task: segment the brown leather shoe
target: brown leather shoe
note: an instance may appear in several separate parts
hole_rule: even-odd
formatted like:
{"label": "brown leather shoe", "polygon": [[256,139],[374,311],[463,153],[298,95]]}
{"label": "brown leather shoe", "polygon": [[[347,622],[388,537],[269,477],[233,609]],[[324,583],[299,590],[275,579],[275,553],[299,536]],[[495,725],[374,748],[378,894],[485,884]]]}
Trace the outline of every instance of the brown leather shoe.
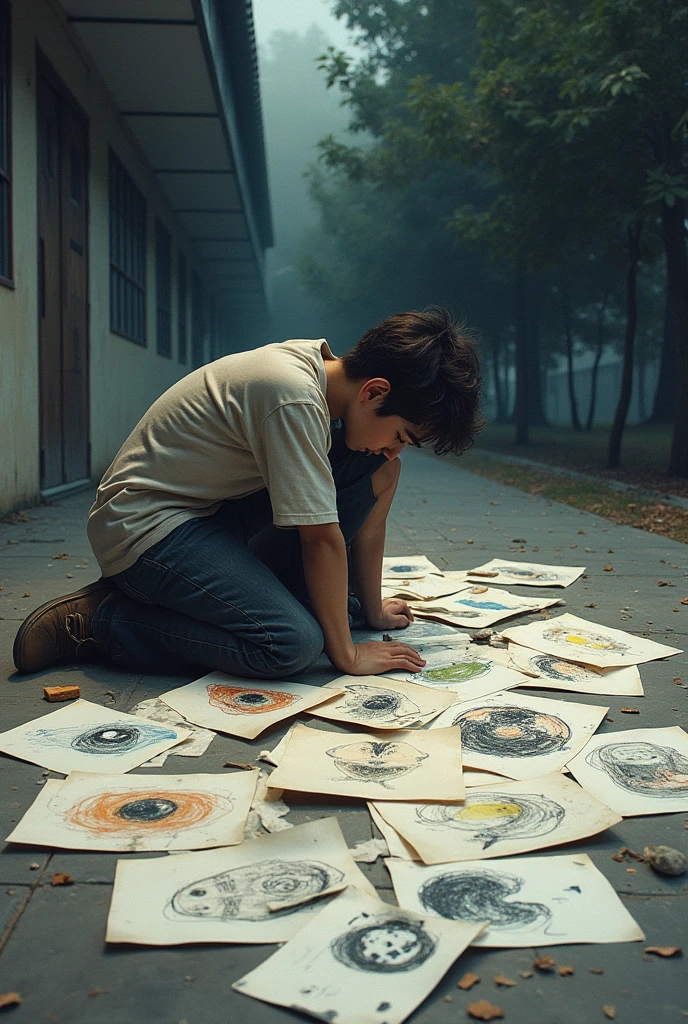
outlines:
{"label": "brown leather shoe", "polygon": [[73,593],[46,603],[38,608],[25,619],[16,636],[13,649],[14,664],[20,673],[34,673],[51,665],[64,661],[74,660],[79,652],[84,654],[90,649],[94,650],[102,644],[90,635],[90,626],[93,615],[101,603],[116,587],[114,583],[102,578]]}

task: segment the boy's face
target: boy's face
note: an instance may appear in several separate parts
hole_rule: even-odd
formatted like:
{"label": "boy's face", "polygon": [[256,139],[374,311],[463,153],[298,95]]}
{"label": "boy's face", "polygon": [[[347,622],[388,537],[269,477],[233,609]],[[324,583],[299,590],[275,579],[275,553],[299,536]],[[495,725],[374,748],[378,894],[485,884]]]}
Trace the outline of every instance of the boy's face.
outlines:
{"label": "boy's face", "polygon": [[345,417],[345,443],[350,449],[369,454],[383,454],[390,461],[396,458],[406,446],[421,447],[421,429],[400,416],[380,416],[377,411],[382,408],[389,392],[389,383],[380,379],[376,379],[367,383],[360,389],[357,399],[350,406]]}

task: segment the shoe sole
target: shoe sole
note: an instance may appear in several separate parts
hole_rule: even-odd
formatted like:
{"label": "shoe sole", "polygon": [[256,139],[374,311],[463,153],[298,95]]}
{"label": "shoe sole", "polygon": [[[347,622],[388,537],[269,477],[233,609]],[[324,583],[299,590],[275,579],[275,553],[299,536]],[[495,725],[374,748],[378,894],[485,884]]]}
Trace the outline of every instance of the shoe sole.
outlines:
{"label": "shoe sole", "polygon": [[[13,659],[17,671],[24,674],[32,674],[42,669],[38,668],[34,669],[26,667],[26,662],[24,658],[23,643],[27,635],[40,616],[46,612],[58,607],[63,603],[70,602],[78,598],[87,596],[98,590],[105,589],[105,581],[101,579],[84,587],[77,591],[45,603],[37,608],[25,619],[16,636],[13,647]],[[56,659],[48,664],[54,664],[63,659]]]}

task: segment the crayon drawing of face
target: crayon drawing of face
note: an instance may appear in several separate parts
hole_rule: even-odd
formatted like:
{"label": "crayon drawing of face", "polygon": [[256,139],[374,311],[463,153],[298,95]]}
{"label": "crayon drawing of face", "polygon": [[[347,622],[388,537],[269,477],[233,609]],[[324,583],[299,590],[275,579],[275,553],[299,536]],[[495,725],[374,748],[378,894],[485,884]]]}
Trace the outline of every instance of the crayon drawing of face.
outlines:
{"label": "crayon drawing of face", "polygon": [[299,695],[280,691],[227,685],[211,684],[206,687],[210,704],[215,707],[230,715],[252,715],[273,712],[284,709],[301,699]]}
{"label": "crayon drawing of face", "polygon": [[344,744],[327,750],[328,756],[332,757],[337,768],[350,779],[379,784],[388,789],[387,782],[416,769],[420,763],[429,756],[406,742],[384,741],[365,741],[360,743]]}
{"label": "crayon drawing of face", "polygon": [[688,796],[688,759],[673,748],[646,742],[635,741],[626,743],[612,742],[600,746],[586,756],[586,763],[605,772],[616,785],[634,794],[661,798]]}
{"label": "crayon drawing of face", "polygon": [[342,710],[347,712],[354,718],[361,721],[375,723],[394,723],[400,726],[403,722],[416,721],[421,713],[418,705],[404,695],[391,689],[364,684],[354,683],[346,686],[346,695],[343,699]]}

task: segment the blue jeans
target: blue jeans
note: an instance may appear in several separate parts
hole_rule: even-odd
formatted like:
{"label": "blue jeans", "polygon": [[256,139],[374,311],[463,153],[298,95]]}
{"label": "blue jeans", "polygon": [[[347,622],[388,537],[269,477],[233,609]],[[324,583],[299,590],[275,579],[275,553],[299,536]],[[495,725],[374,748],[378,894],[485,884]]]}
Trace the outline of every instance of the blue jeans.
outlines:
{"label": "blue jeans", "polygon": [[[323,652],[323,632],[310,610],[304,578],[298,530],[274,528],[269,494],[265,489],[243,498],[226,501],[214,516],[188,520],[143,553],[131,567],[111,578],[118,587],[99,607],[90,625],[94,638],[102,642],[108,658],[114,662],[154,673],[183,672],[193,665],[250,678],[278,678],[298,674],[310,668]],[[336,490],[340,526],[348,548],[376,502],[370,477],[385,461],[385,457],[352,452],[344,446],[343,427],[333,427],[330,458]]]}

